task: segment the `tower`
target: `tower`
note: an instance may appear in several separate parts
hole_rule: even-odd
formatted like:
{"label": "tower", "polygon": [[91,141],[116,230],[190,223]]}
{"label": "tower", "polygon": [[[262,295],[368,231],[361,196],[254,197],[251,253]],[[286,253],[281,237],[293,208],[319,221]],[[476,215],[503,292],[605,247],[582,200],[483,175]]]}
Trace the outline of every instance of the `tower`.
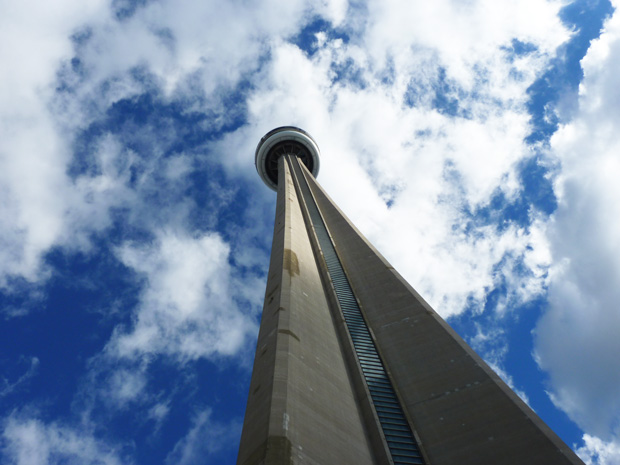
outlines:
{"label": "tower", "polygon": [[280,127],[267,133],[256,147],[256,169],[266,185],[277,192],[276,218],[266,293],[237,465],[280,464],[335,465],[399,464],[464,465],[582,464],[580,460],[447,324],[391,266],[343,214],[315,180],[319,169],[319,148],[310,135],[297,127]]}

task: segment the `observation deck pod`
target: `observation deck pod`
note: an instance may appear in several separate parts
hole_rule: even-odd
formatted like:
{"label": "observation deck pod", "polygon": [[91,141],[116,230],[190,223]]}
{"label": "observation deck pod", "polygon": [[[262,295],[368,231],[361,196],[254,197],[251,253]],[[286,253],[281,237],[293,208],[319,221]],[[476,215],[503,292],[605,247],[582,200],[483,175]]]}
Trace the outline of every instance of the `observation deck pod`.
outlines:
{"label": "observation deck pod", "polygon": [[297,156],[313,175],[316,179],[319,171],[320,159],[320,152],[318,146],[312,137],[305,131],[299,128],[292,126],[283,126],[272,130],[265,135],[260,141],[256,149],[255,156],[255,163],[258,174],[266,185],[272,190],[277,191],[278,177],[278,161],[281,156],[287,154]]}

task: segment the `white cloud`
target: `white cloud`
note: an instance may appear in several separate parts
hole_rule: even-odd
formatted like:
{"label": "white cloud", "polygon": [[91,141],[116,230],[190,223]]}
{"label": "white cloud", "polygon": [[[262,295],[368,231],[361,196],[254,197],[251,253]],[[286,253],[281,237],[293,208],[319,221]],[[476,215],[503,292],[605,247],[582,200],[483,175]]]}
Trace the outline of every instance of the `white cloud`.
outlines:
{"label": "white cloud", "polygon": [[[351,219],[444,317],[462,312],[469,301],[482,310],[488,292],[504,280],[509,284],[507,305],[525,301],[543,293],[549,259],[543,224],[533,212],[529,228],[507,225],[499,231],[496,224],[474,224],[469,214],[487,206],[493,194],[501,193],[510,201],[520,193],[517,164],[533,155],[523,140],[530,132],[526,89],[545,68],[548,58],[568,35],[556,15],[561,4],[553,2],[531,2],[528,12],[516,2],[508,3],[506,12],[486,2],[471,2],[461,8],[443,1],[430,5],[407,2],[371,2],[363,20],[345,20],[343,27],[353,35],[350,43],[321,35],[317,52],[309,57],[291,44],[275,44],[271,60],[256,79],[256,90],[249,96],[249,125],[226,137],[214,150],[233,154],[224,160],[231,173],[241,171],[259,138],[270,128],[285,124],[296,124],[312,132],[322,151],[320,182]],[[444,113],[435,108],[433,102],[441,68],[448,69],[445,80],[446,91],[455,97],[459,117]],[[524,73],[515,72],[515,60],[509,59],[507,50],[515,39],[532,44],[538,51],[515,58]],[[442,27],[450,28],[455,24],[467,24],[467,34],[442,33]],[[471,24],[493,24],[487,28],[471,28]],[[406,105],[413,91],[413,106]],[[430,25],[438,30],[425,34]],[[533,13],[538,20],[526,21]]]}
{"label": "white cloud", "polygon": [[[248,159],[259,136],[274,125],[296,123],[309,129],[320,142],[324,155],[322,182],[358,225],[445,316],[460,312],[469,296],[483,302],[485,290],[495,285],[494,267],[506,255],[517,261],[526,255],[532,242],[530,231],[509,228],[502,234],[489,227],[478,228],[476,240],[454,227],[466,221],[462,210],[484,207],[493,192],[503,191],[509,198],[517,193],[516,164],[530,154],[521,141],[528,131],[524,91],[567,35],[556,15],[560,4],[546,1],[510,2],[499,9],[493,2],[472,2],[458,6],[446,1],[429,5],[407,2],[370,2],[366,12],[340,1],[310,3],[287,1],[285,9],[275,0],[254,4],[184,2],[153,2],[140,7],[132,17],[117,22],[109,12],[98,10],[74,13],[59,26],[52,21],[49,26],[59,38],[59,53],[45,55],[46,67],[38,81],[24,86],[29,89],[51,85],[61,62],[71,57],[70,31],[88,31],[88,38],[77,46],[82,72],[76,76],[66,69],[62,77],[73,81],[73,91],[50,105],[50,94],[37,95],[31,117],[42,121],[51,149],[44,163],[24,160],[15,153],[36,153],[40,141],[20,122],[15,130],[23,144],[8,148],[5,216],[21,218],[3,234],[4,275],[21,275],[35,281],[40,275],[40,257],[54,244],[77,244],[87,248],[89,232],[109,225],[109,208],[121,204],[135,209],[140,206],[126,186],[125,172],[105,171],[99,176],[79,178],[74,186],[65,173],[69,154],[68,137],[102,113],[115,100],[136,94],[145,85],[130,74],[137,67],[147,70],[169,98],[190,102],[193,110],[222,110],[221,90],[232,90],[245,75],[257,86],[248,99],[250,126],[226,139],[225,144],[211,147],[238,176],[252,173]],[[324,17],[351,33],[351,43],[325,38],[312,59],[285,41],[315,14]],[[445,84],[467,118],[453,118],[432,109],[433,86],[438,82],[440,69],[446,69]],[[515,39],[535,45],[537,51],[510,61],[506,51]],[[131,159],[131,154],[112,142],[101,146],[99,157],[104,161],[106,150],[117,153],[114,160]],[[541,287],[538,271],[528,284],[515,284],[536,294]],[[356,77],[334,82],[338,68],[357,72]],[[417,107],[405,106],[406,95],[417,92]],[[351,183],[341,184],[336,173],[350,172]],[[454,286],[450,288],[432,284],[445,281],[446,272]],[[435,255],[445,257],[444,266],[431,265]],[[358,194],[354,203],[346,193],[354,185]],[[258,75],[248,75],[268,56]],[[402,243],[417,245],[403,255]],[[384,205],[393,191],[393,209]],[[62,123],[62,131],[51,123],[53,117]],[[382,224],[398,225],[385,232]],[[534,270],[546,263],[533,263]]]}
{"label": "white cloud", "polygon": [[70,58],[72,53],[70,37],[78,25],[98,15],[105,15],[105,2],[99,1],[85,3],[65,1],[44,4],[34,1],[14,2],[3,2],[3,13],[0,19],[0,40],[4,45],[0,53],[0,60],[3,64],[0,74],[0,176],[0,191],[3,199],[0,205],[0,216],[11,221],[3,221],[0,231],[0,286],[4,287],[6,275],[18,275],[30,280],[39,279],[41,254],[54,244],[63,229],[64,202],[69,196],[69,181],[65,173],[65,167],[69,157],[68,143],[59,132],[47,105],[54,92],[54,82],[59,63]]}
{"label": "white cloud", "polygon": [[[169,98],[182,100],[195,111],[214,111],[220,114],[215,123],[220,125],[229,120],[233,110],[230,106],[224,107],[221,98],[227,91],[231,91],[246,74],[254,71],[273,45],[297,33],[304,23],[318,14],[335,24],[343,20],[347,2],[340,0],[305,2],[300,0],[281,2],[277,0],[265,0],[259,3],[181,0],[152,2],[141,7],[129,18],[121,22],[107,19],[92,23],[91,36],[81,50],[80,57],[88,75],[88,82],[79,90],[81,97],[97,100],[96,94],[101,92],[97,85],[106,81],[130,81],[129,72],[140,67],[152,74],[156,83]],[[117,99],[123,96],[121,87],[112,98]],[[125,96],[136,91],[129,84]],[[104,100],[104,106],[113,102]]]}
{"label": "white cloud", "polygon": [[[0,41],[11,46],[2,47],[0,79],[0,190],[3,199],[0,216],[13,219],[2,223],[0,249],[0,286],[6,287],[10,276],[36,281],[47,276],[41,262],[42,257],[52,246],[73,244],[75,233],[81,247],[86,247],[90,229],[103,226],[114,203],[100,195],[95,203],[89,197],[119,180],[105,175],[74,184],[66,172],[72,156],[72,139],[77,131],[104,115],[109,106],[120,99],[136,95],[152,84],[161,88],[168,97],[184,101],[196,111],[209,110],[220,114],[212,123],[218,128],[236,115],[232,108],[224,108],[222,96],[233,89],[246,74],[255,69],[272,44],[296,33],[304,22],[318,14],[336,23],[344,18],[347,3],[342,0],[308,2],[292,1],[281,4],[274,0],[258,3],[181,1],[151,2],[140,6],[131,17],[118,22],[106,1],[87,2],[61,1],[46,5],[28,1],[5,5],[0,23]],[[131,74],[137,69],[144,69],[155,83],[149,83]],[[79,71],[71,71],[70,60],[75,56],[79,61]],[[112,199],[124,198],[129,192],[120,190],[112,194]],[[71,89],[56,93],[59,81]],[[78,33],[83,37],[76,42],[70,38]]]}
{"label": "white cloud", "polygon": [[[380,66],[390,58],[394,60],[395,66],[409,73],[413,72],[411,55],[428,49],[435,53],[440,63],[447,71],[448,77],[455,80],[468,90],[478,85],[475,67],[480,66],[480,70],[491,85],[491,93],[505,99],[507,90],[518,92],[520,82],[512,82],[506,73],[507,64],[502,62],[498,47],[510,45],[512,39],[534,44],[542,55],[550,53],[567,38],[567,33],[557,15],[562,2],[536,0],[495,2],[490,0],[459,2],[444,0],[432,2],[410,2],[401,0],[369,1],[368,21],[363,42],[373,58]],[[526,73],[526,81],[532,79],[541,63],[535,63],[534,68],[522,65],[518,68]]]}
{"label": "white cloud", "polygon": [[2,450],[4,458],[9,464],[22,465],[85,464],[118,465],[129,463],[120,454],[119,450],[94,437],[87,431],[75,429],[55,423],[45,423],[35,418],[28,418],[13,414],[4,420],[2,435]]}
{"label": "white cloud", "polygon": [[117,404],[117,407],[121,407],[128,402],[134,400],[140,395],[146,384],[146,378],[142,370],[117,369],[110,375],[109,385],[106,386],[107,394],[114,398]]}
{"label": "white cloud", "polygon": [[243,293],[237,291],[237,285],[244,287],[243,283],[237,282],[228,263],[229,248],[217,234],[206,234],[199,237],[191,237],[182,232],[161,232],[154,242],[148,246],[127,244],[117,250],[118,257],[126,265],[145,277],[145,283],[132,328],[127,332],[117,332],[111,343],[111,351],[118,356],[131,358],[147,354],[166,354],[185,360],[209,356],[235,354],[243,346],[248,336],[256,331],[255,323],[239,308],[244,302]]}
{"label": "white cloud", "polygon": [[550,307],[537,325],[535,348],[539,365],[550,373],[550,393],[555,404],[562,409],[587,433],[585,450],[605,449],[611,458],[600,458],[600,463],[617,463],[617,453],[604,444],[617,444],[620,437],[620,372],[618,365],[620,322],[620,244],[620,186],[620,134],[617,129],[620,122],[620,91],[617,85],[617,77],[620,72],[620,16],[616,10],[599,39],[593,42],[582,64],[585,76],[580,88],[579,110],[574,119],[560,128],[551,141],[553,152],[561,162],[562,170],[556,181],[559,205],[548,233],[554,263],[550,275],[549,297]]}
{"label": "white cloud", "polygon": [[616,465],[620,463],[620,441],[615,441],[605,442],[596,437],[595,438],[587,434],[583,438],[584,442],[583,446],[576,449],[577,453],[587,465]]}
{"label": "white cloud", "polygon": [[[102,116],[113,103],[155,86],[167,100],[181,102],[186,110],[217,114],[206,125],[221,129],[241,110],[222,101],[243,79],[249,79],[247,126],[209,146],[210,156],[221,159],[233,179],[251,176],[256,188],[260,183],[250,163],[254,147],[265,131],[282,124],[297,124],[313,133],[323,152],[320,182],[373,243],[444,316],[459,314],[469,302],[482,310],[488,292],[502,281],[508,284],[508,297],[500,306],[526,301],[544,291],[550,240],[557,263],[551,282],[551,310],[538,327],[538,355],[542,367],[551,370],[555,401],[587,428],[604,438],[617,416],[611,384],[617,385],[612,357],[618,326],[612,312],[618,299],[618,190],[617,133],[619,94],[614,78],[620,74],[615,22],[584,60],[587,81],[581,91],[583,116],[561,130],[552,143],[566,170],[557,187],[562,199],[551,233],[533,213],[531,226],[472,224],[469,213],[488,206],[490,195],[500,192],[510,200],[519,194],[517,164],[532,155],[523,140],[529,131],[525,89],[546,69],[550,55],[568,36],[557,15],[562,3],[542,0],[413,2],[405,0],[372,0],[363,9],[344,0],[233,2],[176,0],[145,3],[133,16],[118,22],[109,11],[109,2],[5,2],[0,20],[0,41],[14,46],[2,48],[0,79],[0,217],[13,219],[0,225],[0,286],[7,286],[7,277],[20,276],[34,282],[46,276],[40,258],[56,244],[88,250],[90,233],[108,228],[111,208],[121,206],[155,238],[151,244],[125,242],[116,256],[145,280],[131,327],[115,331],[105,356],[136,360],[155,353],[183,360],[236,354],[256,327],[249,317],[264,291],[254,278],[239,278],[230,263],[230,254],[239,266],[256,267],[257,259],[214,233],[193,234],[187,231],[187,204],[149,209],[143,193],[158,190],[149,176],[158,169],[179,185],[192,168],[191,153],[160,161],[158,134],[145,129],[147,139],[158,139],[148,160],[142,160],[113,136],[102,136],[92,156],[96,174],[71,179],[67,174],[74,134]],[[81,442],[85,451],[98,451],[113,464],[115,455],[98,442],[55,424],[14,418],[4,432],[11,456],[31,464],[57,453],[70,457]],[[112,400],[120,407],[139,400],[148,380],[145,364],[135,371],[120,367],[106,380]],[[349,33],[350,42],[322,35],[311,58],[287,41],[317,14]],[[195,439],[212,424],[207,410],[196,417],[194,429],[175,447],[174,459],[192,461]],[[248,224],[272,202],[272,193],[261,187],[252,210],[245,213]],[[434,107],[437,86],[454,101],[456,117]],[[535,52],[509,57],[514,39],[535,46]],[[568,359],[600,382],[594,387],[583,385]],[[151,409],[151,418],[164,418],[168,410],[164,402]],[[144,168],[134,188],[129,187],[133,167]],[[57,80],[70,84],[70,91],[55,95]],[[76,46],[69,37],[80,30],[88,37]],[[594,440],[584,446],[590,451],[610,449]],[[80,59],[80,72],[72,71],[68,61],[75,55]],[[579,301],[588,302],[588,319],[582,314]]]}
{"label": "white cloud", "polygon": [[150,243],[126,242],[115,250],[117,258],[134,272],[141,285],[138,303],[133,309],[126,309],[131,315],[131,323],[126,326],[117,326],[103,350],[89,360],[87,372],[81,381],[73,406],[87,423],[97,423],[102,410],[112,416],[129,409],[148,409],[148,414],[144,417],[154,421],[156,431],[165,420],[172,400],[169,393],[150,384],[153,378],[152,362],[159,361],[178,370],[179,384],[184,377],[191,377],[195,366],[190,363],[204,357],[213,360],[236,357],[235,361],[245,366],[250,361],[246,359],[250,341],[257,331],[256,315],[260,298],[264,293],[264,282],[252,275],[242,275],[229,264],[230,248],[217,233],[207,233],[191,236],[181,229],[160,231]]}

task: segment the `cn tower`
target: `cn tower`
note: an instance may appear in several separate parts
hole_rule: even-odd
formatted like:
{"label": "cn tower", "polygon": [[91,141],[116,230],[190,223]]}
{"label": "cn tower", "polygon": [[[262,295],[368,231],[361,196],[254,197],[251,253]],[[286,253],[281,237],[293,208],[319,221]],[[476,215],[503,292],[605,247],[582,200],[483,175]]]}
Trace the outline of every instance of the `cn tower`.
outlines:
{"label": "cn tower", "polygon": [[[555,434],[439,316],[352,224],[316,181],[320,164],[320,151],[314,138],[299,128],[289,126],[272,129],[260,141],[255,152],[256,171],[267,186],[277,192],[275,223],[267,286],[237,465],[369,465],[373,464],[480,465],[524,465],[583,464],[573,451]],[[339,173],[345,183],[347,173]]]}

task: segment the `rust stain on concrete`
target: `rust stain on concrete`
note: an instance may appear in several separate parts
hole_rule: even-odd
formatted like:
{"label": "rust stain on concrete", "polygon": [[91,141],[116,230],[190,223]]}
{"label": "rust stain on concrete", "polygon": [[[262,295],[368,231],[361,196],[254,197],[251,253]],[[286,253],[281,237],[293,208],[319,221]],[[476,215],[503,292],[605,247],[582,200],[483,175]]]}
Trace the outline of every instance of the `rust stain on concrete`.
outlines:
{"label": "rust stain on concrete", "polygon": [[284,249],[283,266],[284,270],[288,272],[290,276],[297,276],[300,274],[299,263],[297,256],[291,249]]}

